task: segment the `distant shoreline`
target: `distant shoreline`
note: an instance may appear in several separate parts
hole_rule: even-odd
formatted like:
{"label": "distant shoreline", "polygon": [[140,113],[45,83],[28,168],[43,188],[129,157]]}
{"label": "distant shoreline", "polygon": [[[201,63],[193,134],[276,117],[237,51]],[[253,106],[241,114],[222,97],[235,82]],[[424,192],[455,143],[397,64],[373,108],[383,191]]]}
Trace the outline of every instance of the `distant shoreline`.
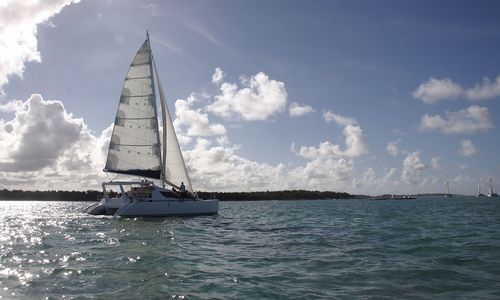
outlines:
{"label": "distant shoreline", "polygon": [[[367,196],[357,196],[342,192],[322,191],[294,190],[285,190],[283,191],[270,191],[248,192],[197,192],[199,197],[205,199],[216,198],[222,201],[254,201],[277,200],[318,200],[341,199],[349,199],[364,198]],[[102,192],[93,190],[83,191],[34,191],[12,190],[4,189],[0,191],[0,200],[9,201],[73,201],[94,202],[99,201],[99,197],[102,197]]]}

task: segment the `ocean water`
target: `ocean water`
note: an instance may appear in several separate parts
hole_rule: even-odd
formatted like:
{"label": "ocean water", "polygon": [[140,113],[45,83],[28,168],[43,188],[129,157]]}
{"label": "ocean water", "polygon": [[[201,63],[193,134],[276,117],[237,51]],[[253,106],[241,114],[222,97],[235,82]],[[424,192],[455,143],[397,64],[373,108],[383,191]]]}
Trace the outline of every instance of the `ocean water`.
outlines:
{"label": "ocean water", "polygon": [[402,201],[336,200],[237,202],[221,202],[219,215],[187,218],[126,219],[85,215],[82,211],[89,203],[35,201],[31,202],[0,201],[0,295],[2,299],[263,299],[500,299],[500,199],[450,198],[430,198]]}

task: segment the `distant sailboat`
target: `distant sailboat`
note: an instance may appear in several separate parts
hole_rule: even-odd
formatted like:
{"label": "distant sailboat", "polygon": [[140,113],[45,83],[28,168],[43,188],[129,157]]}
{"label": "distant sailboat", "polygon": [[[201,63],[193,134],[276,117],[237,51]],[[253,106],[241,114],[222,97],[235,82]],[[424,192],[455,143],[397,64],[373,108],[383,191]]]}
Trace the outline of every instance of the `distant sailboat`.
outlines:
{"label": "distant sailboat", "polygon": [[489,188],[488,198],[489,197],[498,197],[498,194],[493,192],[492,177],[490,177]]}
{"label": "distant sailboat", "polygon": [[[104,196],[100,203],[87,208],[87,213],[95,215],[136,216],[169,216],[218,214],[219,201],[215,199],[203,200],[198,198],[192,187],[166,102],[164,93],[154,61],[150,45],[149,33],[147,38],[137,52],[131,64],[125,80],[120,99],[110,142],[106,165],[104,171],[160,180],[162,187],[157,186],[151,181],[145,179],[133,181],[114,181],[102,183]],[[159,123],[159,115],[157,111],[157,102],[155,90],[155,77],[159,93],[163,130],[163,134],[160,138]],[[118,186],[121,192],[119,197],[111,197],[106,188],[108,186]],[[123,188],[127,186],[131,187],[128,191]],[[166,190],[165,185],[173,188]]]}
{"label": "distant sailboat", "polygon": [[449,184],[447,180],[445,187],[444,193],[444,197],[448,198],[453,196],[449,193]]}
{"label": "distant sailboat", "polygon": [[477,191],[476,197],[483,197],[486,196],[482,193],[481,192],[481,180],[478,182]]}

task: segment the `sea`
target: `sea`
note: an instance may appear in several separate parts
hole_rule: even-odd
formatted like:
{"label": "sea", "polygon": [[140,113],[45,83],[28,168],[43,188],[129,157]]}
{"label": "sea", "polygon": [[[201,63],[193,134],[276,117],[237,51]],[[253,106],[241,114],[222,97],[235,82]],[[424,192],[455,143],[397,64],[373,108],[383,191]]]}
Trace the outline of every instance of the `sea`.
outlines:
{"label": "sea", "polygon": [[215,216],[155,218],[119,218],[86,215],[83,211],[89,202],[21,201],[0,201],[0,299],[500,299],[500,198],[451,197],[425,197],[412,200],[329,200],[221,202],[219,214]]}

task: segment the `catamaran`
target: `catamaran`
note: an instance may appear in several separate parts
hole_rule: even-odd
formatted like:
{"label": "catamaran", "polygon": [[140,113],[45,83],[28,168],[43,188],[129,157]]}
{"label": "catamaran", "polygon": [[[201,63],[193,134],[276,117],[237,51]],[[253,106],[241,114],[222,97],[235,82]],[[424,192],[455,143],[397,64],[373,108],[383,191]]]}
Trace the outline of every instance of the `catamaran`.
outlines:
{"label": "catamaran", "polygon": [[492,176],[491,178],[490,176],[489,189],[488,197],[498,197],[498,194],[493,192]]}
{"label": "catamaran", "polygon": [[[200,199],[194,191],[187,170],[168,108],[166,104],[165,94],[160,80],[151,49],[149,34],[146,32],[146,39],[136,54],[127,73],[121,95],[115,120],[104,171],[127,175],[138,176],[143,179],[132,181],[112,181],[103,183],[103,197],[99,203],[87,208],[86,212],[93,215],[136,216],[170,216],[218,214],[219,199]],[[159,121],[156,102],[155,75],[157,87],[159,94],[162,119],[163,133],[160,141]],[[120,191],[119,196],[113,198],[107,188],[111,186],[118,186]],[[161,188],[152,181],[147,179],[160,180]]]}

